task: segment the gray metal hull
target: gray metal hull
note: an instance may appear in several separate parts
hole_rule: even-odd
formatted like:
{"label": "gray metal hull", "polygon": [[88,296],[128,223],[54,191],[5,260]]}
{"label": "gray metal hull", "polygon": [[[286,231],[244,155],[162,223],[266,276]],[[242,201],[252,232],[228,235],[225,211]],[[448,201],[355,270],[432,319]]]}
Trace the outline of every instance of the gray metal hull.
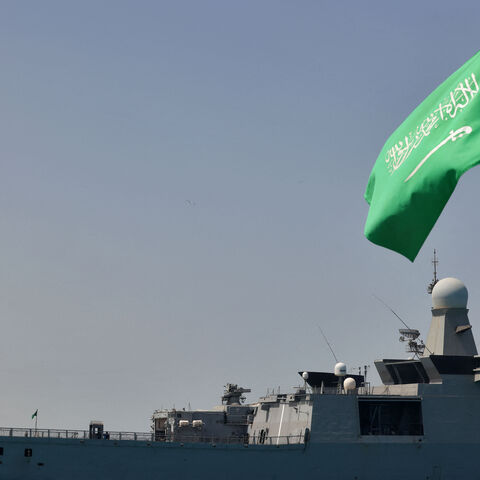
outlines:
{"label": "gray metal hull", "polygon": [[[0,437],[0,443],[5,451],[1,457],[0,476],[1,480],[71,480],[100,479],[107,480],[132,479],[159,480],[168,479],[229,480],[251,478],[278,480],[305,477],[326,480],[356,479],[361,480],[417,480],[465,480],[480,479],[475,460],[480,444],[453,444],[421,442],[415,439],[383,440],[330,443],[310,443],[306,447],[302,445],[282,446],[251,445],[247,447],[240,445],[173,444],[126,441],[116,442],[99,440],[29,439]],[[32,457],[24,457],[25,448],[32,448]]]}

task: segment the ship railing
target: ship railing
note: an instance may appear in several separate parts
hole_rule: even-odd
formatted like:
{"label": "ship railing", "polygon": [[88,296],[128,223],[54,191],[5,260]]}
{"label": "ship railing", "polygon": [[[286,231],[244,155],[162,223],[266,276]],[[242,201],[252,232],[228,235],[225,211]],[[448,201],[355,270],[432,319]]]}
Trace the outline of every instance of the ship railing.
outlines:
{"label": "ship railing", "polygon": [[306,438],[305,434],[297,434],[299,435],[277,436],[262,436],[262,435],[250,437],[249,442],[250,444],[259,445],[296,445],[305,443]]}
{"label": "ship railing", "polygon": [[[214,436],[167,435],[159,436],[158,434],[141,432],[125,432],[105,431],[100,439],[114,441],[121,441],[126,440],[133,441],[179,443],[203,443],[215,445],[220,444],[268,445],[280,446],[304,444],[306,438],[305,434],[281,436],[270,436],[263,434],[255,436],[243,435],[226,437]],[[57,429],[44,429],[26,428],[0,427],[0,437],[16,437],[31,438],[84,440],[91,439],[89,430]]]}
{"label": "ship railing", "polygon": [[242,435],[225,437],[215,436],[188,435],[178,434],[168,435],[160,437],[157,434],[157,441],[168,443],[179,443],[181,444],[196,443],[212,444],[214,446],[217,444],[233,444],[256,445],[297,445],[305,443],[306,436],[304,432],[303,434],[280,436],[256,435],[258,436]]}
{"label": "ship railing", "polygon": [[343,389],[339,389],[339,387],[311,387],[311,391],[315,394],[332,395],[356,394],[361,395],[371,395],[373,392],[373,388],[369,382],[365,382],[359,387],[355,389],[351,392],[347,392]]}
{"label": "ship railing", "polygon": [[[0,427],[0,436],[35,438],[60,439],[76,439],[83,440],[91,438],[89,430],[59,429],[46,429],[24,428]],[[105,431],[101,438],[107,440],[153,441],[154,441],[154,433],[136,432],[125,432]]]}

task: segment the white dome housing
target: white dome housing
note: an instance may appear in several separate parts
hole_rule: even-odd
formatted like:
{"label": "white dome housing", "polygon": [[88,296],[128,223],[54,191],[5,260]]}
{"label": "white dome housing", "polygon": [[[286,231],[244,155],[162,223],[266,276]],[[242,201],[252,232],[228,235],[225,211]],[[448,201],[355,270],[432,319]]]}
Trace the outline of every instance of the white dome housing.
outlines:
{"label": "white dome housing", "polygon": [[345,363],[341,362],[340,362],[336,364],[334,368],[334,374],[339,377],[346,376],[347,372],[347,368]]}
{"label": "white dome housing", "polygon": [[355,390],[356,386],[356,382],[354,378],[350,377],[349,377],[345,379],[343,385],[345,391],[351,391]]}
{"label": "white dome housing", "polygon": [[466,308],[468,299],[468,291],[463,282],[455,278],[448,277],[441,280],[434,286],[432,293],[432,304],[433,308]]}

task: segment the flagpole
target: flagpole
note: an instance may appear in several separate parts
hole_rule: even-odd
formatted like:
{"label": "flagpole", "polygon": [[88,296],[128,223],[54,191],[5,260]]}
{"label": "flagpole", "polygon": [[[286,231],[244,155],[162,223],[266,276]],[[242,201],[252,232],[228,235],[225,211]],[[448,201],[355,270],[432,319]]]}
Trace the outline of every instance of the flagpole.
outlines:
{"label": "flagpole", "polygon": [[35,416],[35,421],[34,434],[35,438],[37,435],[38,417],[38,410],[37,408],[35,412],[32,416],[32,420]]}

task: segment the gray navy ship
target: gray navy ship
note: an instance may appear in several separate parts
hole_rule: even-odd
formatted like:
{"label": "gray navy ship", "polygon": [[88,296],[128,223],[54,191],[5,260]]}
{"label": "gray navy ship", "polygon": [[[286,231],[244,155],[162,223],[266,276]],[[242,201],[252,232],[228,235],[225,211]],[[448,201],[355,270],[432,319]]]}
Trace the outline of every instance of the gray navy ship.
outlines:
{"label": "gray navy ship", "polygon": [[233,384],[226,385],[221,405],[210,410],[158,410],[153,413],[151,433],[107,432],[101,421],[92,421],[88,430],[23,429],[10,427],[0,428],[0,480],[73,480],[77,479],[132,480],[196,479],[203,480],[265,479],[378,480],[463,480],[480,479],[477,457],[480,451],[480,361],[468,316],[466,286],[455,278],[445,278],[436,283],[432,292],[432,321],[425,344],[418,339],[420,332],[407,328],[400,331],[414,357],[407,359],[385,359],[374,361],[383,385],[371,386],[363,374],[349,375],[343,363],[337,363],[333,372],[300,371],[302,385],[290,393],[272,392],[252,403],[245,403],[244,394],[250,391]]}

